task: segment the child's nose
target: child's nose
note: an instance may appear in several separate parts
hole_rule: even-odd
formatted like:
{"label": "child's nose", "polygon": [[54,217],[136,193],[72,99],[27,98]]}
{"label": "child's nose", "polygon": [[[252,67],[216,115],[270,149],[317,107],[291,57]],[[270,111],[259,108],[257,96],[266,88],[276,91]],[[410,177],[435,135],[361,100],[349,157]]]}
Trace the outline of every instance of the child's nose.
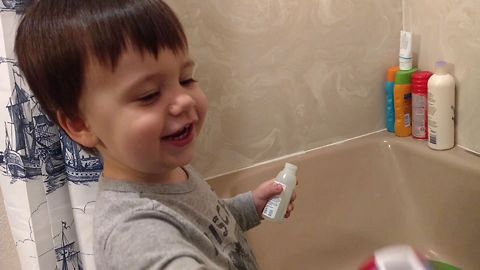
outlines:
{"label": "child's nose", "polygon": [[190,95],[186,94],[180,94],[175,97],[173,102],[172,103],[169,107],[169,113],[174,116],[177,116],[182,114],[183,113],[188,112],[194,107],[196,103],[195,101]]}

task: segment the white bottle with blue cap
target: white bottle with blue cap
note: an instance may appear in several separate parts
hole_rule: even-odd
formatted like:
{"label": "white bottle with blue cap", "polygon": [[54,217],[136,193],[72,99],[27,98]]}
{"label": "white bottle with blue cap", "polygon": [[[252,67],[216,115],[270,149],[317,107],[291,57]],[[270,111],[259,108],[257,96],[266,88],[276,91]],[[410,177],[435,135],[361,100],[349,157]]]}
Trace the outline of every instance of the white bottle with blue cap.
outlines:
{"label": "white bottle with blue cap", "polygon": [[446,150],[454,147],[455,143],[454,134],[455,136],[455,81],[454,77],[447,72],[447,62],[443,61],[438,61],[435,65],[434,75],[431,76],[428,81],[428,144],[430,148],[437,150]]}

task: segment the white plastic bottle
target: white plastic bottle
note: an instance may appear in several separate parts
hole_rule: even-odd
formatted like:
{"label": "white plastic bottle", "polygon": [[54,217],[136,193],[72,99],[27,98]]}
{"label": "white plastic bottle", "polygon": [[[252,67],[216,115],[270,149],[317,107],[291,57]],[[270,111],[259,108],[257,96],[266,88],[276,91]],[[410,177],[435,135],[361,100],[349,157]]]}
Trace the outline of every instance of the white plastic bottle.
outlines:
{"label": "white plastic bottle", "polygon": [[275,182],[281,184],[283,187],[283,192],[269,200],[263,211],[262,216],[266,219],[271,221],[280,222],[284,219],[292,194],[296,186],[296,174],[297,166],[289,163],[285,163],[284,170],[280,171],[275,180]]}
{"label": "white plastic bottle", "polygon": [[435,73],[429,78],[428,83],[428,144],[430,148],[437,150],[445,150],[454,147],[455,143],[454,136],[455,132],[454,128],[455,124],[455,80],[453,76],[447,73],[447,63],[443,61],[438,61],[435,65]]}

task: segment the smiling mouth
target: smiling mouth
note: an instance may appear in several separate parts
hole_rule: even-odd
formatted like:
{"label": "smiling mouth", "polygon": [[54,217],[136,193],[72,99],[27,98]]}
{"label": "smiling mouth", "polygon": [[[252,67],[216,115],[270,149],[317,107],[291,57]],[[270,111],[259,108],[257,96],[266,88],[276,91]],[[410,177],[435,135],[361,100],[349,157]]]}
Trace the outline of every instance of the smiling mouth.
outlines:
{"label": "smiling mouth", "polygon": [[192,131],[193,127],[193,124],[189,124],[187,125],[177,132],[174,133],[174,134],[162,137],[162,139],[169,141],[177,141],[182,140],[189,136]]}

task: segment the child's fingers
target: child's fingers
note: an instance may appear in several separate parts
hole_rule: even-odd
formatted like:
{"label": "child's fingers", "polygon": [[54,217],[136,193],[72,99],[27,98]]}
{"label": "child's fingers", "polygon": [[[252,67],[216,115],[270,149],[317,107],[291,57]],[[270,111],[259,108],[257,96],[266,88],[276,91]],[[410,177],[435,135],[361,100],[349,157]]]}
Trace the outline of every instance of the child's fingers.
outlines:
{"label": "child's fingers", "polygon": [[292,205],[290,205],[287,209],[286,213],[284,217],[286,218],[290,217],[291,213],[294,209],[294,206]]}
{"label": "child's fingers", "polygon": [[288,218],[291,214],[291,213],[294,209],[295,207],[293,202],[291,203],[290,203],[287,209],[285,216],[285,218]]}
{"label": "child's fingers", "polygon": [[[295,191],[294,191],[291,196],[290,202],[285,215],[284,217],[286,218],[290,217],[291,213],[294,209],[295,208],[295,204],[294,202],[296,199],[297,195]],[[298,185],[298,181],[297,179],[296,185]]]}
{"label": "child's fingers", "polygon": [[290,201],[291,204],[293,201],[295,201],[295,200],[297,196],[295,190],[292,194]]}
{"label": "child's fingers", "polygon": [[291,211],[290,212],[294,210],[295,206],[293,201],[292,203],[290,203],[287,209],[287,211]]}

